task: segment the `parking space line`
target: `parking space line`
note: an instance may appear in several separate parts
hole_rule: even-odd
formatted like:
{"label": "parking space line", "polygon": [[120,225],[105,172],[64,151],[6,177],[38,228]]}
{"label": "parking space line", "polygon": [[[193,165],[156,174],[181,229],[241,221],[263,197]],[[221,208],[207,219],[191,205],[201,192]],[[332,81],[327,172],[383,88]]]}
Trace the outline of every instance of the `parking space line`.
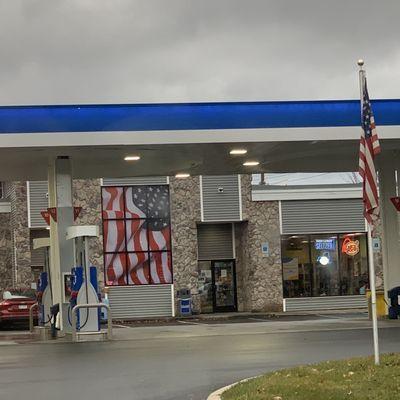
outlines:
{"label": "parking space line", "polygon": [[250,317],[247,319],[261,322],[266,322],[267,320],[265,319]]}
{"label": "parking space line", "polygon": [[177,322],[184,324],[193,325],[208,325],[205,323],[201,323],[190,321],[177,320]]}

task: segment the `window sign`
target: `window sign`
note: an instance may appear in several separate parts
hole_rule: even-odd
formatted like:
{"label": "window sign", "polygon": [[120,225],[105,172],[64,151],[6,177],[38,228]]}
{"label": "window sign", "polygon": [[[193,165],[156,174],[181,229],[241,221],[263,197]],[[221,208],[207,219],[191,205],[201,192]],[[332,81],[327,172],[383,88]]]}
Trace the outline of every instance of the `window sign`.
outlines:
{"label": "window sign", "polygon": [[285,258],[282,260],[283,272],[283,279],[286,281],[298,280],[299,278],[298,258]]}
{"label": "window sign", "polygon": [[336,249],[335,239],[331,238],[333,239],[316,239],[315,242],[315,249],[318,250],[332,250],[332,251]]}
{"label": "window sign", "polygon": [[344,253],[350,256],[354,256],[358,254],[360,250],[359,241],[357,240],[353,240],[349,237],[348,237],[343,241],[342,248],[342,253]]}

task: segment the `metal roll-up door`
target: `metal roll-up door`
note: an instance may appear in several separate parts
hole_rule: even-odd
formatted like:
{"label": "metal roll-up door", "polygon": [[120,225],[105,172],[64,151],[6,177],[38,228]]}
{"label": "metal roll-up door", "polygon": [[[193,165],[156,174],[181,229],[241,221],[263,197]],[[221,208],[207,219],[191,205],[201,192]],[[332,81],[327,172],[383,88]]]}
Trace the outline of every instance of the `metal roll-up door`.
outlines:
{"label": "metal roll-up door", "polygon": [[103,178],[103,186],[122,186],[143,185],[155,185],[168,184],[168,177],[164,176],[158,177],[141,177],[119,178]]}
{"label": "metal roll-up door", "polygon": [[315,233],[352,232],[365,231],[365,224],[363,214],[363,207],[361,199],[340,199],[336,200],[311,200],[281,201],[282,234]]}
{"label": "metal roll-up door", "polygon": [[217,176],[201,176],[201,183],[202,207],[202,220],[206,222],[209,221],[237,221],[241,220],[241,203],[240,192],[239,175],[219,175]]}
{"label": "metal roll-up door", "polygon": [[48,181],[29,181],[27,183],[28,197],[29,201],[28,205],[29,221],[29,228],[41,228],[46,227],[46,223],[41,215],[41,211],[47,210],[48,206]]}
{"label": "metal roll-up door", "polygon": [[233,236],[232,232],[233,226],[232,224],[206,224],[202,225],[198,225],[197,229],[198,235],[198,260],[210,260],[233,259],[234,257],[233,242]]}
{"label": "metal roll-up door", "polygon": [[108,288],[108,297],[113,319],[126,319],[143,318],[166,317],[170,317],[174,316],[174,300],[173,285],[140,285],[136,286],[116,286]]}
{"label": "metal roll-up door", "polygon": [[284,311],[288,312],[301,311],[317,311],[328,310],[351,309],[367,309],[367,301],[365,296],[361,295],[351,295],[349,296],[332,296],[318,297],[290,298],[284,299]]}

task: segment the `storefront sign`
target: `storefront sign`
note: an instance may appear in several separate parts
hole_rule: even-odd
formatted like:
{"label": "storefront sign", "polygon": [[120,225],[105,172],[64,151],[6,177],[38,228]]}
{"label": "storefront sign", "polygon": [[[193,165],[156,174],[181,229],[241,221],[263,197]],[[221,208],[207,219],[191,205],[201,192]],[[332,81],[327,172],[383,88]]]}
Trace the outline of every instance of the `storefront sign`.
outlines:
{"label": "storefront sign", "polygon": [[282,263],[283,269],[283,280],[287,281],[292,280],[298,280],[299,278],[298,258],[286,258],[282,260],[284,262]]}
{"label": "storefront sign", "polygon": [[267,242],[263,243],[262,242],[261,248],[263,256],[269,256],[269,243]]}
{"label": "storefront sign", "polygon": [[315,249],[318,250],[335,250],[336,246],[335,243],[335,239],[316,239],[315,242]]}
{"label": "storefront sign", "polygon": [[359,247],[359,241],[357,240],[352,240],[352,239],[348,237],[344,239],[342,246],[342,253],[344,253],[350,256],[354,256],[359,253],[360,248]]}

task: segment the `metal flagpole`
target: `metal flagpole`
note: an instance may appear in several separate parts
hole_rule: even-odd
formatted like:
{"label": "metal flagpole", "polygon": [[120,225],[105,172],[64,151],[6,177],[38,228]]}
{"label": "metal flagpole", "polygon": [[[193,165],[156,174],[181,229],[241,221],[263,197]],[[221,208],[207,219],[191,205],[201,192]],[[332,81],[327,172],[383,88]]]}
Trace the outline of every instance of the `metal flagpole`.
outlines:
{"label": "metal flagpole", "polygon": [[[376,303],[375,270],[374,263],[372,241],[372,233],[371,226],[366,219],[367,227],[368,257],[369,271],[369,276],[371,295],[372,325],[373,323],[373,337],[374,349],[375,365],[379,365],[380,363],[379,347],[378,328],[377,316]],[[362,60],[358,60],[359,71],[360,91],[361,115],[362,119],[363,109],[363,96],[365,77],[365,70],[363,69],[364,61]]]}

